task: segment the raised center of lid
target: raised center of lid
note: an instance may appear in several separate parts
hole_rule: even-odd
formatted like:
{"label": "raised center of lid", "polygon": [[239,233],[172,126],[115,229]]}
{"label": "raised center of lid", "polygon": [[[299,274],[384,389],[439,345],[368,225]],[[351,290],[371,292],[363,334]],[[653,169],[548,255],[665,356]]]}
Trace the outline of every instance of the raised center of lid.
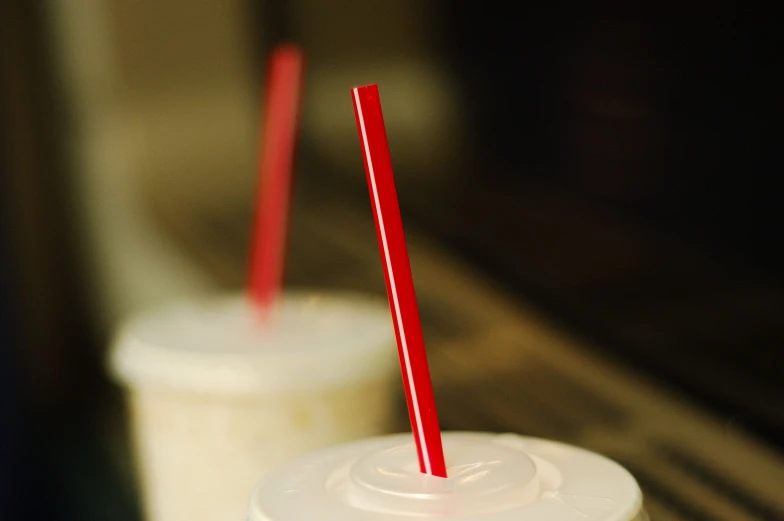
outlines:
{"label": "raised center of lid", "polygon": [[347,502],[357,508],[370,511],[402,515],[441,516],[457,513],[464,515],[503,511],[529,504],[539,498],[541,482],[536,463],[525,452],[490,441],[478,443],[475,439],[446,438],[444,444],[449,476],[444,479],[423,474],[419,471],[415,446],[411,443],[368,455],[354,462],[348,470],[346,489]]}

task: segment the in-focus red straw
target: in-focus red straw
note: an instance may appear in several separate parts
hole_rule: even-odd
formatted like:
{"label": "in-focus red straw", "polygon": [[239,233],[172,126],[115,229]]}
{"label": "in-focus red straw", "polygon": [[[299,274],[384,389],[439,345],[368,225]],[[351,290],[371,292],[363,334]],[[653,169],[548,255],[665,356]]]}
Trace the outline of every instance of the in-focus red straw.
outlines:
{"label": "in-focus red straw", "polygon": [[382,262],[384,267],[387,292],[393,319],[410,419],[416,443],[421,472],[441,477],[447,477],[439,426],[423,337],[396,190],[378,90],[376,84],[352,89],[353,102],[373,210]]}
{"label": "in-focus red straw", "polygon": [[281,291],[285,253],[292,174],[300,104],[303,63],[303,54],[297,46],[285,44],[277,47],[273,52],[269,63],[266,100],[259,146],[258,174],[259,182],[256,200],[256,211],[252,241],[249,289],[251,299],[265,318],[276,302]]}

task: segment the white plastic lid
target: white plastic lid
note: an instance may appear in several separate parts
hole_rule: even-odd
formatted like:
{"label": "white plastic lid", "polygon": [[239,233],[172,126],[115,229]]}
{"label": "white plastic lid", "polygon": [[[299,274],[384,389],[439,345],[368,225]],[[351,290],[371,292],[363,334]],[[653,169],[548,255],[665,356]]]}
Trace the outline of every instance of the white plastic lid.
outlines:
{"label": "white plastic lid", "polygon": [[642,509],[642,494],[634,478],[620,465],[600,455],[575,447],[551,441],[508,434],[450,432],[443,435],[449,477],[445,479],[419,473],[414,445],[410,434],[379,437],[315,452],[267,474],[251,497],[247,521],[391,521],[411,517],[444,519],[465,518],[474,521],[642,521],[647,518]]}
{"label": "white plastic lid", "polygon": [[306,293],[290,292],[285,294],[273,317],[266,324],[260,324],[250,303],[245,296],[238,295],[214,299],[178,301],[135,317],[119,331],[110,360],[111,369],[119,380],[132,386],[161,386],[205,393],[253,393],[317,387],[339,382],[361,381],[392,375],[397,366],[394,335],[387,303],[383,299],[352,293]]}

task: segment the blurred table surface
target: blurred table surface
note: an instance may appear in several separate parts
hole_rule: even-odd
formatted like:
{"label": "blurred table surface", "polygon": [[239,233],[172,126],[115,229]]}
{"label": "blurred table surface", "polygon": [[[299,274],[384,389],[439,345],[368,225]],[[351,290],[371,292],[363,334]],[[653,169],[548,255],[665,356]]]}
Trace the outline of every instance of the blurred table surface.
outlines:
{"label": "blurred table surface", "polygon": [[[720,416],[674,392],[672,387],[641,373],[598,345],[592,343],[496,281],[490,279],[415,227],[405,226],[441,422],[444,429],[510,432],[556,439],[597,451],[625,464],[642,485],[651,517],[658,521],[719,521],[784,520],[784,498],[779,489],[784,480],[784,455],[746,431],[734,416]],[[296,194],[292,217],[286,278],[289,286],[350,289],[384,295],[385,288],[369,204],[366,199],[347,197],[306,186]],[[54,433],[39,446],[52,446],[60,493],[77,515],[61,519],[135,521],[140,515],[132,484],[133,474],[125,420],[121,417],[119,389],[113,388],[105,417],[88,427],[92,432],[71,431]],[[200,260],[226,288],[240,288],[244,282],[250,214],[247,207],[189,212],[171,205],[153,210],[174,241]],[[395,431],[407,431],[407,419],[401,391]],[[567,283],[580,284],[578,272]]]}

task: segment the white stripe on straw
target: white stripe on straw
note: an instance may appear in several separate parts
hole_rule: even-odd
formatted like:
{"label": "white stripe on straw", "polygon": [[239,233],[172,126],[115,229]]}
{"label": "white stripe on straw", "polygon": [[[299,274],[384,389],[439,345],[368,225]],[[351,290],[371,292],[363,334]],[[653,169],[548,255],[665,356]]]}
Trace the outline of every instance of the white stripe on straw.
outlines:
{"label": "white stripe on straw", "polygon": [[381,207],[376,185],[375,174],[367,136],[361,102],[359,97],[358,88],[353,88],[352,92],[356,103],[364,147],[364,152],[367,163],[375,205],[375,210],[379,225],[387,271],[390,281],[390,288],[394,305],[395,318],[398,326],[405,365],[406,375],[409,385],[417,427],[417,434],[420,441],[419,445],[421,449],[426,473],[432,475],[432,470],[428,452],[428,448],[425,437],[417,397],[416,387],[410,362],[407,342],[397,292]]}

